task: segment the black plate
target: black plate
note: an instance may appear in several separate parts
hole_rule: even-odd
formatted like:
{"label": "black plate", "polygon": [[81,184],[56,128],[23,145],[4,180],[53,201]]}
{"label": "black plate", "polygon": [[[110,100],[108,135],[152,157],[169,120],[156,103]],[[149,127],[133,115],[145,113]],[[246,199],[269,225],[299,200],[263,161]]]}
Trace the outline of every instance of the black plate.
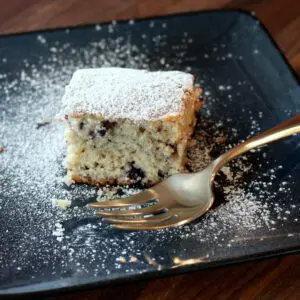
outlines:
{"label": "black plate", "polygon": [[[249,158],[254,164],[254,170],[244,178],[246,197],[223,204],[194,224],[179,228],[153,232],[125,232],[112,230],[83,206],[82,198],[92,200],[96,197],[90,193],[86,196],[89,187],[54,189],[50,170],[42,154],[47,148],[36,148],[37,167],[32,165],[33,150],[41,140],[41,134],[51,149],[51,133],[56,125],[35,126],[37,118],[52,115],[56,110],[65,85],[76,68],[87,66],[96,67],[104,64],[155,69],[180,69],[192,72],[204,87],[208,99],[201,118],[208,118],[215,124],[222,122],[230,137],[229,142],[234,143],[260,131],[269,128],[295,114],[300,112],[300,100],[299,84],[290,67],[264,28],[255,17],[241,11],[209,11],[111,24],[93,25],[35,33],[1,36],[0,41],[0,116],[1,120],[0,141],[8,150],[0,154],[0,242],[0,295],[28,293],[95,285],[183,272],[218,265],[255,259],[273,255],[300,251],[300,148],[299,137],[295,136],[267,147],[262,151],[249,154]],[[50,197],[63,197],[73,193],[77,195],[79,208],[64,212],[51,208]],[[26,179],[26,175],[40,184],[40,188]],[[56,161],[48,161],[53,165],[62,163],[60,155]],[[37,143],[32,139],[32,135],[37,135]],[[62,233],[57,222],[66,230]],[[253,185],[259,176],[261,182]],[[62,235],[58,240],[55,234]]]}

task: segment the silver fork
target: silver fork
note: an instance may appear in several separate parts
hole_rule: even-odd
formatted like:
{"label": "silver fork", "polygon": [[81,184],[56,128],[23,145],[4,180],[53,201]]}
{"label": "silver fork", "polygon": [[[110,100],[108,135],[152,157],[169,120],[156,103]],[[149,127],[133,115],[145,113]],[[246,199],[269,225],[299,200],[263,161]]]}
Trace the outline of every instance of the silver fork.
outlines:
{"label": "silver fork", "polygon": [[[212,206],[214,199],[212,188],[213,181],[217,172],[228,162],[233,159],[250,150],[291,135],[300,132],[300,115],[298,115],[254,137],[253,137],[231,149],[210,163],[205,169],[198,173],[182,174],[174,175],[158,184],[135,195],[124,198],[102,202],[91,203],[90,207],[110,209],[97,211],[97,214],[104,216],[104,220],[111,222],[114,228],[130,230],[146,230],[161,229],[169,227],[173,227],[188,223],[202,216]],[[155,201],[152,205],[148,204],[155,199]]]}

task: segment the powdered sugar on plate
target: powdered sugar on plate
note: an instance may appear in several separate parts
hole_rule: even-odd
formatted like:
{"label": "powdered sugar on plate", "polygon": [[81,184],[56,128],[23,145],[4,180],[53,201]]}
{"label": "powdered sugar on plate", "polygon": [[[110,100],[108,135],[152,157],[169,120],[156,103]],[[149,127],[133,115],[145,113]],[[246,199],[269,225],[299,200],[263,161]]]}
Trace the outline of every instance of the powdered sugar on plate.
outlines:
{"label": "powdered sugar on plate", "polygon": [[[110,67],[149,68],[151,62],[143,45],[138,46],[123,37],[98,39],[79,47],[67,42],[54,41],[42,34],[38,34],[36,41],[47,53],[34,59],[26,58],[19,62],[17,71],[0,73],[0,89],[1,93],[0,110],[0,144],[6,151],[0,152],[0,242],[5,246],[0,248],[0,280],[3,285],[10,285],[12,276],[26,283],[77,277],[94,276],[102,280],[180,266],[188,258],[192,258],[196,250],[193,245],[198,245],[202,262],[227,257],[236,250],[238,255],[239,246],[248,247],[251,239],[258,240],[265,238],[265,232],[275,233],[287,222],[299,222],[293,211],[299,211],[299,204],[288,201],[279,203],[274,200],[278,192],[284,198],[290,197],[292,182],[286,181],[280,184],[275,194],[270,188],[275,182],[280,168],[269,155],[267,151],[256,152],[234,161],[218,175],[215,186],[216,202],[212,210],[196,222],[178,228],[147,232],[126,232],[112,230],[108,224],[104,224],[86,204],[93,201],[125,196],[139,190],[117,187],[105,187],[100,189],[84,185],[66,186],[63,181],[65,171],[62,166],[65,150],[63,127],[53,117],[58,113],[65,86],[76,69],[91,67]],[[194,171],[200,170],[214,157],[233,146],[230,138],[239,136],[239,130],[229,126],[231,120],[213,121],[210,115],[217,101],[211,90],[206,89],[207,103],[200,116],[196,134],[196,141],[189,151],[189,167]],[[177,50],[174,58],[161,57],[158,61],[163,69],[193,69],[189,65],[181,66],[182,57],[188,56],[186,44],[174,45]],[[72,205],[65,210],[53,205],[52,199],[63,199]],[[255,133],[260,130],[258,118],[248,111],[252,119],[251,131]],[[165,44],[164,36],[160,35],[153,37],[154,45]],[[260,171],[261,164],[273,166],[267,171]],[[298,232],[289,232],[288,239],[297,237]],[[226,89],[221,93],[233,93],[234,88]],[[103,28],[96,25],[95,32],[103,32]],[[71,30],[64,33],[68,36],[72,34]],[[154,24],[150,23],[150,28],[155,28]],[[263,156],[263,162],[258,160]]]}

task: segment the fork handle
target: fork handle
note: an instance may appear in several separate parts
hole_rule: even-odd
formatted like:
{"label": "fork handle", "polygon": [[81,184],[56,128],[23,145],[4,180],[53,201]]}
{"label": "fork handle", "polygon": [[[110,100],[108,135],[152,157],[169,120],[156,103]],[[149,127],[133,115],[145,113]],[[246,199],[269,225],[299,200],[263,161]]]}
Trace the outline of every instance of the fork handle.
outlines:
{"label": "fork handle", "polygon": [[228,162],[233,159],[250,150],[260,147],[264,145],[297,133],[300,133],[300,115],[295,115],[297,116],[291,118],[268,130],[264,132],[245,141],[231,149],[213,161],[212,166],[213,164],[213,169],[212,176],[214,177],[217,172]]}

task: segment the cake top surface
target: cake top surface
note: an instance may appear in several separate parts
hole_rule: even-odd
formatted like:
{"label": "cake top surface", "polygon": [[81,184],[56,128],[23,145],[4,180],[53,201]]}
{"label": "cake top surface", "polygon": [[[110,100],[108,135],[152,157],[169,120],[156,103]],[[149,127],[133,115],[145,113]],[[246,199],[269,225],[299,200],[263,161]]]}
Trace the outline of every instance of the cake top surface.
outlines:
{"label": "cake top surface", "polygon": [[65,114],[72,115],[80,113],[84,113],[100,115],[105,118],[126,118],[136,120],[153,120],[162,118],[167,116],[178,115],[182,109],[183,103],[182,98],[186,89],[193,89],[193,75],[178,71],[158,71],[152,72],[145,70],[118,68],[99,68],[97,69],[80,69],[75,72],[69,84],[66,88],[65,94],[62,100],[62,109],[61,114]]}

